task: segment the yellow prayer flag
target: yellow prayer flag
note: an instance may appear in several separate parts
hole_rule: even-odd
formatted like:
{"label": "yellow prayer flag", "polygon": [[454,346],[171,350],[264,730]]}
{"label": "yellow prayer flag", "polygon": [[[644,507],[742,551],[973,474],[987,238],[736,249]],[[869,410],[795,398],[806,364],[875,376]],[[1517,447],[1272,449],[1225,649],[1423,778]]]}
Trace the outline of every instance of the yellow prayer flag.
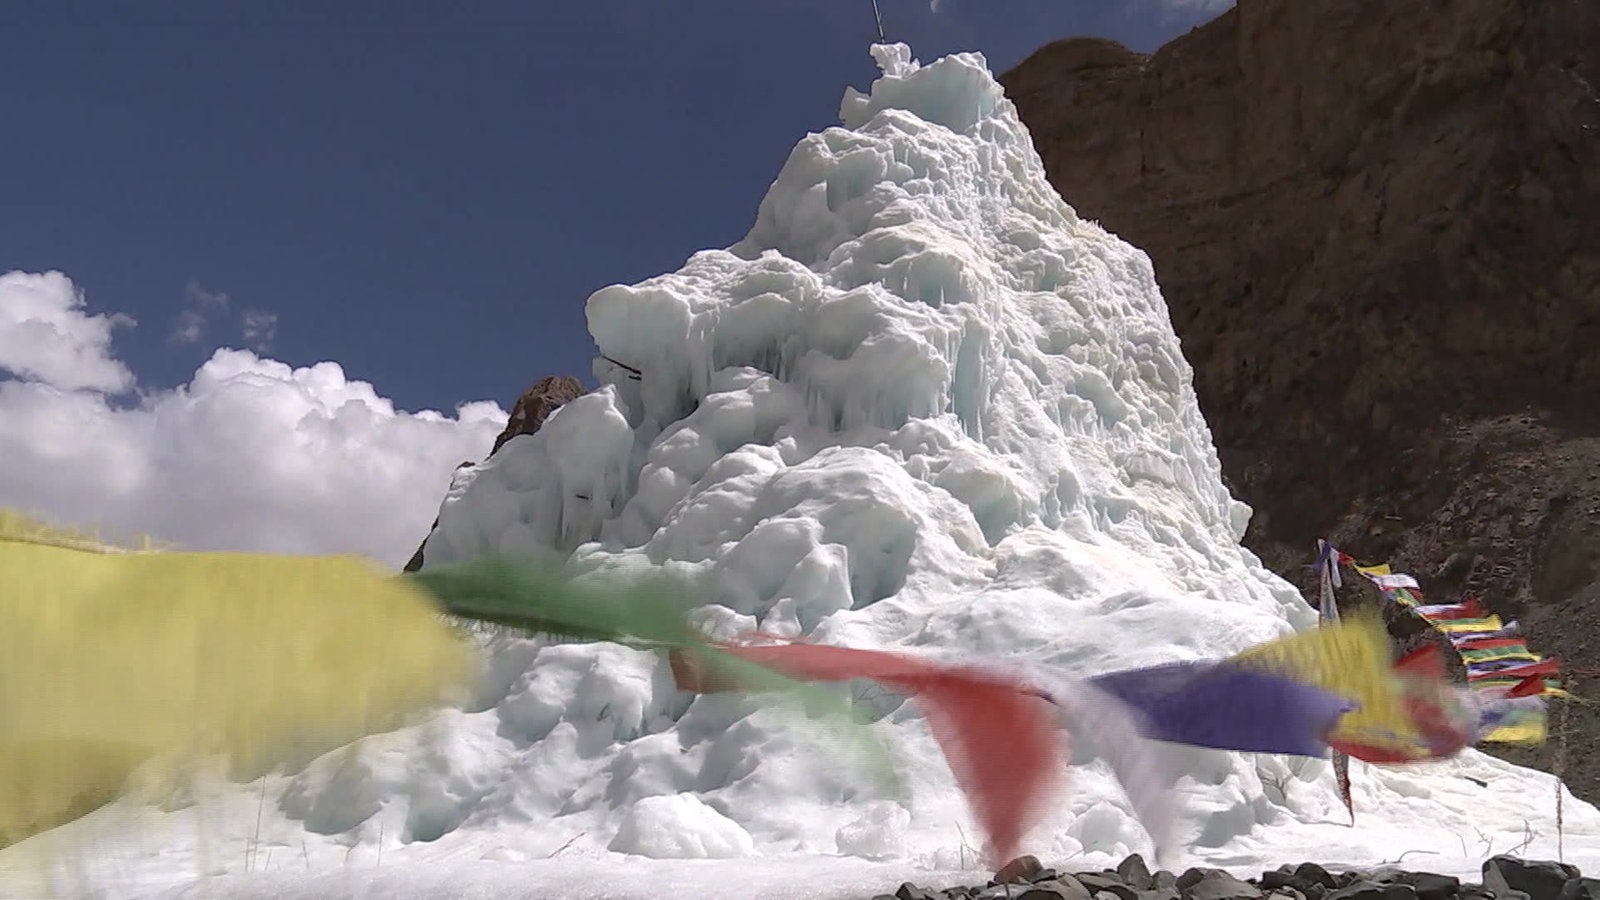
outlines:
{"label": "yellow prayer flag", "polygon": [[1497,728],[1481,739],[1486,743],[1542,744],[1547,739],[1547,717],[1540,715]]}
{"label": "yellow prayer flag", "polygon": [[1329,691],[1359,704],[1359,708],[1343,717],[1330,736],[1335,741],[1394,748],[1417,746],[1422,740],[1406,707],[1403,686],[1393,671],[1387,634],[1381,622],[1369,616],[1360,616],[1294,635],[1248,650],[1232,659],[1239,663],[1280,672],[1291,678]]}
{"label": "yellow prayer flag", "polygon": [[1448,635],[1455,634],[1491,634],[1502,631],[1506,627],[1497,614],[1492,614],[1481,618],[1457,619],[1438,619],[1430,620],[1430,624]]}
{"label": "yellow prayer flag", "polygon": [[400,715],[435,700],[445,686],[464,682],[473,671],[472,648],[443,619],[428,595],[355,557],[299,557],[230,553],[122,552],[33,527],[15,517],[0,517],[0,846],[93,808],[116,794],[130,769],[150,757],[221,753],[247,772],[260,772],[281,760],[326,751],[370,732],[395,726]]}

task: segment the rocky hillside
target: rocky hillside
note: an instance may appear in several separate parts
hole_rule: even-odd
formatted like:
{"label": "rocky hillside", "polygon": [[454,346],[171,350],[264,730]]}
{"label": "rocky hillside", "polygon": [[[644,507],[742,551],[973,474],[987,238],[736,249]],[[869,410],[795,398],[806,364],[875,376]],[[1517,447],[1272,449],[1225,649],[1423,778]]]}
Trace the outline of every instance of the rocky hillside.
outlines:
{"label": "rocky hillside", "polygon": [[[1150,253],[1233,489],[1257,510],[1246,542],[1280,573],[1305,586],[1315,537],[1325,535],[1359,558],[1396,563],[1441,598],[1466,590],[1527,625],[1532,647],[1563,658],[1582,692],[1600,696],[1600,676],[1586,678],[1583,667],[1600,667],[1600,524],[1600,72],[1600,4],[1587,0],[1239,0],[1236,8],[1147,56],[1099,39],[1069,39],[1047,45],[1001,79],[1028,124],[1054,184],[1075,208]],[[1576,708],[1568,780],[1581,795],[1600,801],[1600,756],[1586,751],[1600,731],[1600,717]],[[1506,756],[1548,765],[1548,749]]]}

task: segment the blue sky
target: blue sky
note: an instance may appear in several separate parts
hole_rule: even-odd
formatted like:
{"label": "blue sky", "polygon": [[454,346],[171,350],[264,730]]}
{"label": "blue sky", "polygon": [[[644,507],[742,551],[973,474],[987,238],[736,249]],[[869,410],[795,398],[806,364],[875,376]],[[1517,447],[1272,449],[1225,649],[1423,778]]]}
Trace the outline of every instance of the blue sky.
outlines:
{"label": "blue sky", "polygon": [[[147,390],[184,385],[217,346],[251,347],[295,367],[332,359],[405,409],[451,409],[464,400],[493,399],[508,407],[521,388],[547,373],[590,374],[582,303],[594,289],[675,269],[695,249],[727,245],[745,234],[766,187],[799,137],[833,124],[845,85],[865,87],[876,73],[865,47],[876,34],[869,0],[640,0],[220,3],[204,0],[117,4],[56,0],[8,7],[0,88],[14,130],[0,145],[5,201],[0,219],[0,272],[62,270],[86,293],[90,313],[124,313],[139,324],[114,330],[115,352]],[[1000,72],[1048,41],[1073,34],[1105,35],[1147,51],[1215,14],[1214,4],[1173,4],[1155,0],[941,0],[879,0],[890,39],[906,40],[924,61],[955,50],[979,49]]]}

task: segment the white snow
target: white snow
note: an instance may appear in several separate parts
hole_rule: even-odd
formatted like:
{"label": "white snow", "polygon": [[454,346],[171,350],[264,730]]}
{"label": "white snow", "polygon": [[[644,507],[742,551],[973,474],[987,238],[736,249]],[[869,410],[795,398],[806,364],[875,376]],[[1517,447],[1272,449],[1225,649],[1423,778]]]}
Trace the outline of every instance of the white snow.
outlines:
{"label": "white snow", "polygon": [[[677,272],[592,295],[587,320],[602,353],[643,373],[596,362],[603,388],[562,407],[536,435],[517,437],[490,461],[458,472],[425,553],[430,565],[492,552],[567,553],[579,572],[663,565],[698,585],[707,604],[696,616],[719,635],[756,627],[833,642],[963,659],[1005,657],[1080,675],[1177,659],[1221,656],[1315,623],[1311,609],[1239,543],[1250,510],[1230,496],[1147,256],[1079,216],[1050,188],[1027,133],[978,54],[957,54],[922,68],[898,45],[872,49],[885,72],[867,94],[847,93],[839,127],[808,136],[795,148],[739,244],[696,254]],[[411,897],[847,896],[890,891],[903,879],[931,885],[977,880],[979,834],[916,707],[862,685],[849,685],[897,756],[904,788],[889,792],[802,716],[739,697],[678,694],[658,656],[609,645],[559,645],[500,634],[485,639],[485,678],[472,702],[246,786],[212,779],[163,811],[128,800],[0,854],[5,875],[21,885],[39,874],[32,853],[48,844],[93,848],[49,873],[66,893],[91,887],[112,896]],[[1181,847],[1166,866],[1217,865],[1246,875],[1304,858],[1472,873],[1492,851],[1555,857],[1554,780],[1477,753],[1407,770],[1354,766],[1358,824],[1348,828],[1328,762],[1178,748]],[[1025,847],[1052,865],[1091,869],[1151,847],[1108,767],[1078,748],[1067,789]],[[1600,813],[1567,797],[1566,859],[1600,865]]]}
{"label": "white snow", "polygon": [[608,846],[610,850],[659,859],[715,859],[747,856],[753,851],[753,840],[746,830],[690,793],[642,797],[633,803],[622,817],[616,835]]}

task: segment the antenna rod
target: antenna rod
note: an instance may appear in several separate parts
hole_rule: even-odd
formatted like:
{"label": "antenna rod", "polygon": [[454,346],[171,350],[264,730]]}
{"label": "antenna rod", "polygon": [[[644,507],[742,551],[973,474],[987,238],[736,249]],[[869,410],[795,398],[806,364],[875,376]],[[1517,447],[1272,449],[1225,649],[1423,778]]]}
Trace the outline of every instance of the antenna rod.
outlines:
{"label": "antenna rod", "polygon": [[879,42],[886,43],[886,39],[882,19],[877,0],[871,0],[877,26]]}

